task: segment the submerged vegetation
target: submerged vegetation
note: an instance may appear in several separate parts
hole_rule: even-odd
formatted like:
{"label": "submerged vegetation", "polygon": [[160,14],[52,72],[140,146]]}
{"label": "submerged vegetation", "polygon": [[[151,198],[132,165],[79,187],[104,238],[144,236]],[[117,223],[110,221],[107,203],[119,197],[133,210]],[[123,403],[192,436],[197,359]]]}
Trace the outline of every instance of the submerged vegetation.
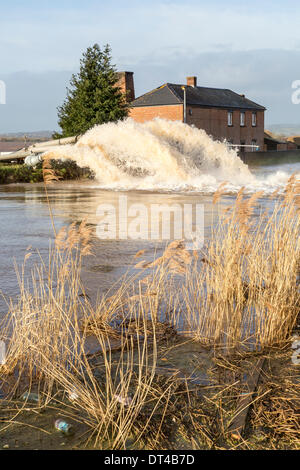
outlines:
{"label": "submerged vegetation", "polygon": [[[182,240],[170,244],[163,255],[149,263],[142,260],[144,253],[140,251],[133,260],[137,274],[127,276],[93,307],[79,278],[83,257],[92,252],[92,230],[85,222],[62,229],[56,235],[47,260],[40,258],[40,264],[33,269],[30,287],[25,281],[26,262],[32,253],[27,253],[19,276],[20,296],[18,304],[11,304],[7,316],[1,325],[1,339],[7,343],[6,361],[0,368],[3,400],[0,409],[0,437],[21,423],[35,429],[49,415],[50,431],[44,427],[44,433],[53,433],[53,416],[62,416],[73,422],[78,433],[68,441],[70,447],[96,447],[100,449],[300,449],[299,404],[299,378],[297,366],[291,363],[291,340],[293,333],[299,332],[299,252],[299,181],[292,177],[283,195],[274,194],[278,201],[272,210],[253,217],[261,192],[248,198],[240,191],[234,205],[222,214],[209,242],[202,252],[187,251]],[[247,382],[258,356],[265,361],[242,435],[234,436],[229,427],[240,412],[237,407],[241,394],[250,393]],[[176,366],[176,358],[183,354],[184,348],[192,349],[185,370]],[[39,402],[35,404],[19,399],[28,390],[37,393]],[[45,183],[51,183],[56,177],[46,162],[44,168]],[[216,207],[224,189],[223,185],[213,198]],[[98,347],[92,352],[88,349],[91,337]],[[30,410],[35,413],[35,420],[23,417]]]}

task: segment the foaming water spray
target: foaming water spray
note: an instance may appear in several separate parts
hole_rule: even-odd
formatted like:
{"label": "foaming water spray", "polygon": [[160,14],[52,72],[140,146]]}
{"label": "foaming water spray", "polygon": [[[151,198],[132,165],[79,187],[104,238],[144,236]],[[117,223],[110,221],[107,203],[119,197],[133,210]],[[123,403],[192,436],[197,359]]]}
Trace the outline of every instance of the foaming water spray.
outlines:
{"label": "foaming water spray", "polygon": [[230,149],[225,143],[215,141],[203,131],[178,121],[171,121],[158,118],[144,123],[138,123],[129,118],[124,121],[96,126],[83,135],[75,145],[66,145],[54,148],[42,155],[48,158],[73,160],[81,167],[89,167],[94,173],[99,187],[118,190],[143,190],[160,191],[164,190],[212,192],[216,190],[220,182],[227,181],[229,191],[236,191],[242,186],[256,188],[256,178],[238,156],[235,150]]}

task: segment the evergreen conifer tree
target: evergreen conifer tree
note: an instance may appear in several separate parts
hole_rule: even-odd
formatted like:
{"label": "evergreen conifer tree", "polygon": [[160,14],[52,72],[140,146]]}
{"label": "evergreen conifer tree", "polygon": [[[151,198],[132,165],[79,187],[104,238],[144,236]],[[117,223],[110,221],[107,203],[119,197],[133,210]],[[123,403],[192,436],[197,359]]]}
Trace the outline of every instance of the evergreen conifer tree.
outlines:
{"label": "evergreen conifer tree", "polygon": [[54,135],[54,138],[63,137],[67,137],[82,134],[95,125],[124,119],[128,114],[128,107],[125,97],[117,85],[119,78],[114,66],[111,63],[111,48],[107,44],[102,51],[98,43],[87,49],[80,62],[80,70],[78,74],[73,74],[70,83],[70,88],[67,88],[67,96],[62,106],[58,108],[58,123],[63,133]]}

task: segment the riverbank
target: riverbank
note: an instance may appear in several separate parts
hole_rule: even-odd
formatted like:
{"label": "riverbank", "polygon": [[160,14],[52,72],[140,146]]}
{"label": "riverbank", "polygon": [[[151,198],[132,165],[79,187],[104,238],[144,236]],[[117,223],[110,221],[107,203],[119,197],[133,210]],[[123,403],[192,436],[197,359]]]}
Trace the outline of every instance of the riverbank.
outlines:
{"label": "riverbank", "polygon": [[[245,422],[242,436],[229,430],[233,420],[239,420],[240,409],[239,405],[240,397],[250,392],[243,378],[257,362],[257,357],[211,358],[211,368],[203,368],[203,361],[196,362],[201,356],[199,347],[197,352],[194,344],[189,341],[184,345],[181,340],[175,339],[160,345],[159,362],[163,368],[172,368],[173,374],[163,375],[158,367],[152,383],[152,392],[147,403],[141,410],[136,404],[131,404],[132,408],[137,407],[137,412],[119,403],[114,415],[118,421],[118,415],[134,413],[135,421],[130,433],[124,436],[124,440],[119,447],[124,450],[253,450],[300,450],[299,429],[299,376],[296,366],[292,365],[290,348],[258,356],[265,363],[254,392],[250,399],[251,405]],[[0,400],[0,449],[13,450],[86,450],[93,449],[112,450],[112,442],[107,439],[98,442],[82,409],[61,388],[45,406],[45,395],[40,394],[41,404],[17,399],[10,401]],[[179,353],[190,352],[195,348],[186,366],[196,374],[209,373],[209,382],[201,384],[193,382],[193,378],[187,376],[185,383],[174,371],[174,358]],[[72,435],[66,435],[57,431],[54,424],[57,419],[62,419],[74,427]],[[102,385],[100,366],[96,371],[100,385]],[[94,365],[101,360],[101,353],[93,358]],[[32,391],[38,391],[38,382],[32,385]],[[171,360],[172,366],[167,363]]]}
{"label": "riverbank", "polygon": [[[41,165],[36,167],[32,167],[22,164],[10,164],[0,163],[0,184],[32,183],[43,182],[43,171]],[[90,170],[80,168],[73,162],[67,162],[63,163],[57,162],[53,162],[53,166],[59,179],[62,180],[69,180],[91,178],[92,174]]]}

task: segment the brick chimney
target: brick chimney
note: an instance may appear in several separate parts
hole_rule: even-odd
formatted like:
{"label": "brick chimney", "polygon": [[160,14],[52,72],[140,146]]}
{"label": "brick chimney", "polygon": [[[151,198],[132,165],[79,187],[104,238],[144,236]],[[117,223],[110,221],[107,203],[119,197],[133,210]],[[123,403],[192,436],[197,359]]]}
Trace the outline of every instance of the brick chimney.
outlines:
{"label": "brick chimney", "polygon": [[135,100],[134,77],[133,79],[133,77],[134,73],[132,72],[124,71],[126,72],[119,72],[119,81],[117,85],[121,88],[122,94],[123,92],[126,96],[127,102],[129,103]]}
{"label": "brick chimney", "polygon": [[196,87],[197,85],[197,77],[195,76],[190,76],[192,77],[187,77],[187,85],[189,86]]}

